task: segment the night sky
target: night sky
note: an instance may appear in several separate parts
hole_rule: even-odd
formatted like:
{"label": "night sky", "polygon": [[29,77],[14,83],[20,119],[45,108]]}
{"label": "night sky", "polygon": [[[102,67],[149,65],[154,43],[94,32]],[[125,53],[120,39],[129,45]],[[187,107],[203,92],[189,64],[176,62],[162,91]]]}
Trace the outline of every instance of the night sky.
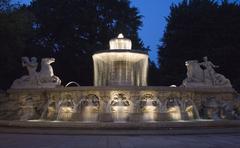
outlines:
{"label": "night sky", "polygon": [[[150,59],[155,61],[156,63],[157,61],[157,45],[160,44],[160,40],[162,37],[166,23],[165,19],[169,14],[169,8],[172,3],[177,3],[181,1],[182,0],[132,0],[131,4],[139,9],[140,13],[143,17],[143,25],[140,31],[139,32],[141,38],[144,42],[145,46],[149,46],[151,50],[149,54],[150,54]],[[14,0],[12,1],[29,4],[31,0]]]}
{"label": "night sky", "polygon": [[171,4],[176,3],[176,4],[180,2],[182,0],[132,0],[132,5],[138,8],[140,12],[141,15],[143,15],[143,26],[139,32],[141,38],[143,39],[145,46],[149,46],[151,50],[149,54],[150,55],[150,59],[155,61],[157,64],[157,45],[161,44],[161,42],[160,41],[163,35],[166,24],[166,20],[165,19],[169,14]]}

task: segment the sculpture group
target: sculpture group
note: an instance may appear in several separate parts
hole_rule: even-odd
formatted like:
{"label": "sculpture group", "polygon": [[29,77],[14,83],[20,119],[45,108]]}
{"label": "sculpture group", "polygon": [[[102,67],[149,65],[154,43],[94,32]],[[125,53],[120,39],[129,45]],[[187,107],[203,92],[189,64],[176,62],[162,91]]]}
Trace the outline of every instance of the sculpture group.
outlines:
{"label": "sculpture group", "polygon": [[185,87],[232,87],[231,82],[221,74],[217,73],[214,69],[220,67],[215,65],[210,61],[209,62],[207,57],[204,57],[203,60],[204,61],[200,63],[196,60],[194,60],[186,61],[185,64],[187,68],[187,78],[184,80],[182,85]]}
{"label": "sculpture group", "polygon": [[[51,65],[51,63],[55,62],[55,58],[43,58],[41,61],[41,69],[38,73],[37,71],[38,65],[37,58],[32,56],[30,60],[28,57],[22,57],[22,66],[27,68],[28,72],[28,75],[24,75],[19,79],[15,80],[12,85],[11,88],[15,89],[36,88],[53,88],[57,87],[61,85],[61,81],[58,77],[54,75],[53,69]],[[209,61],[207,57],[204,57],[202,62],[199,63],[197,60],[190,60],[185,62],[185,63],[187,70],[187,78],[183,81],[182,86],[185,87],[232,87],[231,83],[229,79],[225,78],[225,76],[216,72],[214,69],[220,67],[215,65],[210,61]]]}
{"label": "sculpture group", "polygon": [[43,58],[41,61],[41,69],[38,73],[37,71],[38,65],[37,59],[36,57],[32,57],[30,60],[28,57],[22,57],[22,66],[27,68],[28,72],[28,75],[25,75],[21,77],[21,78],[14,81],[11,87],[11,88],[16,89],[36,88],[54,88],[61,85],[61,81],[58,77],[54,75],[53,69],[51,65],[56,60],[53,58]]}
{"label": "sculpture group", "polygon": [[221,74],[217,73],[214,69],[220,67],[215,65],[204,56],[202,63],[196,60],[186,61],[185,63],[187,70],[187,78],[183,81],[182,86],[187,88],[174,87],[147,87],[147,82],[148,54],[144,52],[130,51],[131,40],[123,38],[121,34],[118,38],[111,40],[110,45],[111,51],[104,51],[93,54],[94,72],[94,86],[80,86],[75,82],[70,82],[64,87],[68,87],[71,84],[75,84],[79,87],[73,88],[62,88],[60,79],[54,75],[52,64],[56,60],[53,58],[45,58],[41,59],[41,65],[36,57],[22,57],[22,65],[29,73],[14,81],[9,91],[4,94],[0,94],[0,120],[21,120],[25,121],[29,120],[72,121],[95,122],[134,122],[171,121],[205,119],[212,119],[216,120],[223,119],[232,119],[230,120],[240,119],[240,102],[238,98],[239,94],[232,88],[230,81]]}

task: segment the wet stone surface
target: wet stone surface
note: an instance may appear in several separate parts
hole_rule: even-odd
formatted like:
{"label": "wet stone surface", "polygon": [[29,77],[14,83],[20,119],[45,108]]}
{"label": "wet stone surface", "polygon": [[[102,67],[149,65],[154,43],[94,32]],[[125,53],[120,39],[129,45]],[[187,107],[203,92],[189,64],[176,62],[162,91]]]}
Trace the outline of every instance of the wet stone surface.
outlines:
{"label": "wet stone surface", "polygon": [[235,148],[240,148],[240,134],[230,134],[208,135],[192,135],[160,136],[146,136],[142,135],[134,136],[110,136],[104,135],[106,136],[96,135],[91,136],[83,135],[42,135],[20,134],[0,134],[0,148],[26,148],[24,147],[33,148],[161,148],[168,148],[166,147],[175,148],[185,148],[189,147],[200,148],[224,148],[228,147]]}

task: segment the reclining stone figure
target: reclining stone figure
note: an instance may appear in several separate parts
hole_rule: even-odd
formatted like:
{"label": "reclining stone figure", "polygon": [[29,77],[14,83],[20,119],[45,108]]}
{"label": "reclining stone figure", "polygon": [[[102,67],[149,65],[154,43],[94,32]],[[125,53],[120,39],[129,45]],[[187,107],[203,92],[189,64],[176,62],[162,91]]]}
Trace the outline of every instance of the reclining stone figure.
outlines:
{"label": "reclining stone figure", "polygon": [[184,80],[183,81],[182,86],[187,87],[232,87],[230,80],[226,78],[222,75],[218,73],[215,72],[214,68],[218,68],[219,66],[214,65],[210,60],[209,62],[207,57],[205,57],[203,58],[204,62],[200,63],[196,60],[186,61],[185,64],[187,68],[187,78]]}

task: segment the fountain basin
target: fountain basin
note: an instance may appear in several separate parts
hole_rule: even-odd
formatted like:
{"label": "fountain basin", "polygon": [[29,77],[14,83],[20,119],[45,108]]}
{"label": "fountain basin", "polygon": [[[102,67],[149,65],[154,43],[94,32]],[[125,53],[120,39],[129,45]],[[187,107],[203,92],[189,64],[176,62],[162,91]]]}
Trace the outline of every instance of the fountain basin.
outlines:
{"label": "fountain basin", "polygon": [[[0,109],[5,114],[0,114],[0,119],[9,120],[20,120],[22,116],[25,121],[30,120],[39,120],[37,119],[52,121],[57,120],[57,113],[63,113],[61,109],[61,103],[71,109],[67,120],[74,121],[110,122],[114,121],[113,115],[117,112],[111,110],[117,105],[119,105],[116,100],[122,100],[122,103],[127,111],[122,112],[126,115],[126,122],[147,122],[153,117],[153,120],[158,122],[163,121],[197,120],[199,119],[195,112],[199,112],[200,118],[205,119],[211,119],[211,117],[222,119],[234,119],[234,117],[227,114],[232,110],[228,112],[222,106],[227,104],[233,104],[233,107],[239,107],[240,104],[237,98],[238,95],[234,89],[226,88],[213,88],[209,89],[205,88],[201,88],[195,89],[196,88],[166,87],[155,87],[147,86],[149,87],[119,86],[115,86],[111,87],[72,87],[62,88],[40,89],[27,89],[23,90],[13,89],[8,90],[7,100],[12,100],[4,105],[6,107]],[[146,104],[145,109],[141,105],[141,100],[146,100],[144,96],[153,96],[159,102],[154,110],[149,109],[152,103]],[[218,113],[215,108],[212,113],[214,116],[208,114],[212,111],[212,107],[207,105],[209,98],[215,99],[218,104]],[[172,114],[176,112],[171,109],[171,102],[174,98],[179,106],[178,113],[177,111],[178,117],[174,115],[170,116]],[[31,100],[31,113],[26,113],[25,103],[30,103],[25,100]],[[143,119],[143,114],[149,112],[154,114],[154,116],[146,115],[145,121]],[[84,102],[88,102],[86,106],[92,106],[92,110],[91,107],[84,108]],[[89,114],[84,117],[84,109]],[[21,106],[17,106],[16,104],[22,104]]]}
{"label": "fountain basin", "polygon": [[138,50],[122,50],[118,49],[120,50],[108,50],[100,51],[96,53],[93,55],[94,67],[94,85],[97,86],[146,86],[147,84],[147,80],[148,60],[148,56],[147,52],[142,51]]}

